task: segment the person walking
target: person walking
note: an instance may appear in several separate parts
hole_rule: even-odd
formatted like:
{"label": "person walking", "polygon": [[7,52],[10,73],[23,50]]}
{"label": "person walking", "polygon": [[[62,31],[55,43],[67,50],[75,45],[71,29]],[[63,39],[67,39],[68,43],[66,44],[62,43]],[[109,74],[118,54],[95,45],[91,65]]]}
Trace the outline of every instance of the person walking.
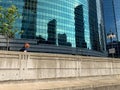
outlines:
{"label": "person walking", "polygon": [[24,45],[20,50],[20,51],[27,52],[29,47],[30,47],[30,44],[29,43],[25,43]]}

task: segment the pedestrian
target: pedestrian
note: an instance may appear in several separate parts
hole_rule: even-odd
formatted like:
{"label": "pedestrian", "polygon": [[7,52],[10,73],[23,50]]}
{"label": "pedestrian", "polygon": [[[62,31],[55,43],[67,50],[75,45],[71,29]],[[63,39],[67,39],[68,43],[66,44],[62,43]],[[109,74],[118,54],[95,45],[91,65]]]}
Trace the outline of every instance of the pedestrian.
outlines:
{"label": "pedestrian", "polygon": [[27,52],[29,47],[30,47],[30,44],[29,43],[25,43],[24,46],[19,50],[23,52]]}

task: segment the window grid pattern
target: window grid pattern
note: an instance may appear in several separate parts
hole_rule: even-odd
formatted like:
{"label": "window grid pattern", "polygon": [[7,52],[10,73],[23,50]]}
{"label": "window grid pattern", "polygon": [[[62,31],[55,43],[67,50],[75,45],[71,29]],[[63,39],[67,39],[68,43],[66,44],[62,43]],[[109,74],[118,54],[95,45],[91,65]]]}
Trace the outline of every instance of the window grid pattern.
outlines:
{"label": "window grid pattern", "polygon": [[[89,0],[48,0],[8,0],[8,2],[7,2],[4,0],[0,4],[1,5],[5,7],[7,7],[11,5],[11,4],[15,4],[18,8],[18,9],[21,14],[21,18],[17,21],[16,26],[17,26],[19,30],[25,30],[25,32],[21,37],[18,35],[15,36],[18,38],[39,39],[40,41],[41,39],[40,43],[49,44],[53,44],[58,46],[61,45],[73,47],[76,47],[77,44],[76,41],[77,40],[83,44],[79,47],[82,48],[92,49],[93,43],[91,42],[90,33],[90,27],[91,29],[89,22],[90,24],[89,17]],[[79,6],[80,5],[82,5],[81,10],[84,10],[81,12],[77,12],[79,13],[75,15],[75,8]],[[78,31],[79,33],[77,38],[76,31],[76,27],[79,28]],[[76,21],[76,19],[75,21],[76,16],[79,21]],[[93,15],[92,17],[94,17],[94,15],[95,14],[90,14]],[[96,13],[97,12],[93,12],[91,13]],[[98,40],[97,43],[100,43]],[[79,16],[79,15],[83,15],[81,16]],[[80,11],[79,9],[78,11]],[[76,23],[77,22],[79,23]],[[79,36],[80,35],[80,38]]]}

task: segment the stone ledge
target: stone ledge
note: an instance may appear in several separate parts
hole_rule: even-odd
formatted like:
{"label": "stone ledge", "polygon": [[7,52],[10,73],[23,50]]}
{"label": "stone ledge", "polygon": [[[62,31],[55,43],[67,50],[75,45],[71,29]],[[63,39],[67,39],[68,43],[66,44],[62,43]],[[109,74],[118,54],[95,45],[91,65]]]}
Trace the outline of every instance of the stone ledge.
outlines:
{"label": "stone ledge", "polygon": [[[90,88],[90,90],[94,90],[95,89],[91,89],[94,88],[105,87],[109,87],[118,85],[119,87],[120,83],[120,77],[118,76],[103,76],[99,77],[92,77],[76,78],[68,79],[70,78],[66,79],[51,80],[47,81],[43,80],[38,81],[40,80],[34,81],[35,80],[28,82],[30,81],[23,81],[22,83],[22,81],[15,83],[16,82],[11,83],[13,82],[5,83],[0,83],[0,90],[78,90],[76,89],[82,90],[84,89],[89,90],[88,88]],[[95,90],[98,90],[96,88]],[[119,90],[118,88],[117,90]]]}

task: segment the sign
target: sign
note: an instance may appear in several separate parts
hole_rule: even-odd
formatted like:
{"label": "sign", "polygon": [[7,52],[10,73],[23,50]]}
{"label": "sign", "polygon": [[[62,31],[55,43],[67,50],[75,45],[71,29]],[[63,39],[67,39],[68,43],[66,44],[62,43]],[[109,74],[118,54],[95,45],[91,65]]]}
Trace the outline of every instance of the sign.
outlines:
{"label": "sign", "polygon": [[109,53],[111,54],[115,53],[115,48],[111,48],[110,50],[109,48]]}

